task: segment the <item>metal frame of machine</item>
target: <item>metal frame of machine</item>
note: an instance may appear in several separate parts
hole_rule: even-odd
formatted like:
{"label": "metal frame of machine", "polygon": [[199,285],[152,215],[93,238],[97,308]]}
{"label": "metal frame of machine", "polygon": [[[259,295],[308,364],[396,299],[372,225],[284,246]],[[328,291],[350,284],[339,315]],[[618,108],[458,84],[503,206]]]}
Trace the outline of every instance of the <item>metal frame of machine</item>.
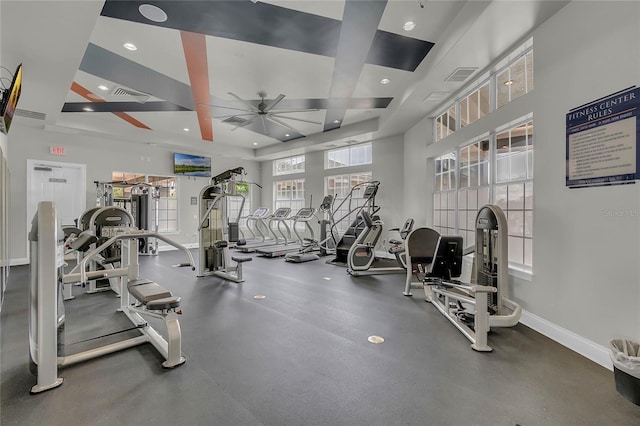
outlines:
{"label": "metal frame of machine", "polygon": [[428,228],[420,228],[413,231],[407,238],[407,277],[404,295],[411,296],[411,287],[413,276],[422,275],[421,279],[427,301],[432,303],[460,332],[472,342],[471,347],[477,351],[487,352],[492,350],[487,341],[487,335],[492,327],[512,327],[519,322],[522,312],[521,306],[509,298],[508,277],[508,243],[507,221],[503,211],[496,205],[485,205],[478,212],[476,219],[476,245],[472,281],[469,285],[451,279],[460,276],[463,249],[462,244],[462,237],[448,236],[439,236],[437,232]]}
{"label": "metal frame of machine", "polygon": [[[57,369],[150,342],[164,358],[163,367],[172,368],[184,363],[185,359],[181,353],[181,332],[176,311],[181,300],[156,283],[139,278],[137,239],[152,237],[157,238],[183,251],[188,257],[190,266],[195,269],[192,256],[185,247],[159,234],[133,230],[110,238],[98,247],[86,254],[80,263],[79,273],[63,275],[64,235],[58,221],[54,202],[39,202],[38,214],[34,218],[29,238],[31,255],[29,295],[30,304],[29,325],[30,359],[37,370],[37,383],[31,388],[31,393],[39,393],[62,385],[63,379],[58,377]],[[126,315],[142,335],[66,356],[64,352],[64,303],[62,299],[62,282],[84,282],[97,277],[121,277],[119,311]],[[108,271],[86,271],[87,264],[100,253],[117,242],[121,243],[121,266]],[[166,339],[145,320],[142,315],[163,320],[167,331]],[[135,302],[131,299],[132,295],[136,298]]]}

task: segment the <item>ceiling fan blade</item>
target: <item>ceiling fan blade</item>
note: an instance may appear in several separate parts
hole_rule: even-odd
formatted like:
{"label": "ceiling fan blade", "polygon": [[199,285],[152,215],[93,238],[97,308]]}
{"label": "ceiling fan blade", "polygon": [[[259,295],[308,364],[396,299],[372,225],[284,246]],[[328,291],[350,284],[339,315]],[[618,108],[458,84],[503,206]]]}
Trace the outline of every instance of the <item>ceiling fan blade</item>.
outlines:
{"label": "ceiling fan blade", "polygon": [[288,113],[309,112],[312,112],[319,111],[319,109],[295,109],[291,110],[279,110],[273,111],[271,112],[275,114]]}
{"label": "ceiling fan blade", "polygon": [[285,119],[298,121],[303,122],[320,125],[321,124],[323,124],[320,122],[308,120],[298,118],[283,116],[279,114],[272,113],[268,115],[271,117],[275,117]]}
{"label": "ceiling fan blade", "polygon": [[285,127],[297,133],[301,133],[298,130],[291,126],[285,123],[272,115],[267,115],[266,118],[271,121],[275,123]]}
{"label": "ceiling fan blade", "polygon": [[249,102],[241,98],[235,94],[231,92],[228,92],[229,96],[230,95],[244,104],[249,108],[250,108],[250,111],[258,111],[258,108]]}
{"label": "ceiling fan blade", "polygon": [[260,117],[265,134],[266,135],[268,136],[269,134],[266,124],[265,119],[265,115],[260,115]]}
{"label": "ceiling fan blade", "polygon": [[197,106],[208,106],[214,108],[226,109],[242,111],[249,112],[253,112],[254,110],[255,109],[240,108],[225,106],[221,105],[205,104],[200,104]]}
{"label": "ceiling fan blade", "polygon": [[234,114],[218,116],[212,116],[212,118],[216,118],[217,119],[233,117],[250,116],[255,116],[255,114],[254,113],[246,112],[248,113],[238,114]]}
{"label": "ceiling fan blade", "polygon": [[237,128],[244,127],[250,124],[255,120],[256,116],[254,116],[254,117],[244,122],[238,124],[234,127],[230,130],[234,132]]}
{"label": "ceiling fan blade", "polygon": [[279,103],[284,99],[285,95],[283,94],[279,94],[278,97],[273,100],[264,110],[265,113],[270,111],[272,109]]}

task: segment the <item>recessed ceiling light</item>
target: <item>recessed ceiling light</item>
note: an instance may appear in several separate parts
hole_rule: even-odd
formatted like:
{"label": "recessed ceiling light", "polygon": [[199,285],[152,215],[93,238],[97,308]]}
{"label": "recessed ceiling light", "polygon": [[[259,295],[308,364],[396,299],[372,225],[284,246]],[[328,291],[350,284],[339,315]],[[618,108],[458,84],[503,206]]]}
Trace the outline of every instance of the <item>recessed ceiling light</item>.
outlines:
{"label": "recessed ceiling light", "polygon": [[134,44],[130,43],[125,43],[123,46],[127,49],[133,51],[137,50],[137,48]]}
{"label": "recessed ceiling light", "polygon": [[287,133],[286,132],[285,137],[289,137],[290,135],[291,134]]}
{"label": "recessed ceiling light", "polygon": [[340,123],[340,120],[337,119],[332,121],[334,122],[332,123],[336,124]]}
{"label": "recessed ceiling light", "polygon": [[390,83],[391,80],[387,78],[383,78],[380,82],[381,84],[385,85],[389,83]]}
{"label": "recessed ceiling light", "polygon": [[100,85],[97,87],[101,90],[106,91],[108,90],[108,87],[104,85]]}
{"label": "recessed ceiling light", "polygon": [[182,129],[186,132],[190,132],[188,131],[191,129],[187,128]]}
{"label": "recessed ceiling light", "polygon": [[138,9],[141,15],[150,20],[154,22],[165,22],[167,19],[167,14],[163,10],[156,6],[149,4],[141,4]]}
{"label": "recessed ceiling light", "polygon": [[403,27],[405,31],[410,31],[414,29],[416,25],[413,21],[408,21],[404,23]]}
{"label": "recessed ceiling light", "polygon": [[93,112],[94,110],[92,108],[88,107],[83,107],[83,111],[89,112]]}
{"label": "recessed ceiling light", "polygon": [[253,145],[256,146],[258,145],[258,142],[253,142]]}
{"label": "recessed ceiling light", "polygon": [[513,83],[514,85],[514,81],[512,80],[506,80],[504,84],[508,86],[512,85]]}

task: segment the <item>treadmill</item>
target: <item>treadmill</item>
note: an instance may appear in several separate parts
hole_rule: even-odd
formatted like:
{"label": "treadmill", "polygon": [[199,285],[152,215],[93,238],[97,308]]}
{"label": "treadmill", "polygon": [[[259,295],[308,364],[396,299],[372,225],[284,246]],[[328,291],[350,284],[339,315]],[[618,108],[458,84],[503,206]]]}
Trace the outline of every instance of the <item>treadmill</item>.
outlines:
{"label": "treadmill", "polygon": [[[296,227],[297,223],[304,223],[306,229],[309,233],[311,241],[314,237],[314,231],[309,224],[309,221],[314,217],[315,209],[308,207],[303,207],[293,216],[288,219],[293,219],[293,228],[294,232],[297,237],[297,241],[287,241],[287,237],[283,235],[285,240],[283,244],[267,246],[256,249],[256,254],[268,257],[280,257],[292,252],[299,251],[304,245],[304,239]],[[288,232],[286,233],[290,234],[289,227],[285,222],[284,225]]]}
{"label": "treadmill", "polygon": [[[258,207],[253,213],[246,216],[246,230],[251,234],[251,238],[245,238],[245,244],[253,244],[259,241],[265,241],[266,237],[264,233],[260,228],[258,224],[258,220],[268,217],[269,208],[265,207]],[[253,230],[251,225],[252,221],[254,223]]]}
{"label": "treadmill", "polygon": [[[263,238],[255,243],[249,243],[241,246],[237,246],[237,249],[244,253],[250,253],[254,252],[259,248],[268,246],[281,244],[281,240],[274,231],[271,225],[274,221],[278,222],[278,230],[281,234],[285,242],[287,238],[280,228],[281,225],[291,212],[291,208],[285,207],[287,208],[279,208],[271,215],[267,217],[266,215],[257,218],[249,217],[256,220],[256,228]],[[270,231],[274,238],[267,238],[261,230],[260,227],[260,223]],[[268,223],[264,223],[266,218],[268,218]],[[290,232],[288,226],[286,231]]]}

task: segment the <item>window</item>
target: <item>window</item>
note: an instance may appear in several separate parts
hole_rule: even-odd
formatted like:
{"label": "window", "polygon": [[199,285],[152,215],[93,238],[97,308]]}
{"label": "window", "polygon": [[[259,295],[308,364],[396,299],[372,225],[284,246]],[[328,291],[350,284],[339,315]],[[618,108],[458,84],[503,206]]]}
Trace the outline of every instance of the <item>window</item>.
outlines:
{"label": "window", "polygon": [[[334,206],[339,206],[349,193],[354,186],[363,183],[368,182],[372,180],[372,172],[362,172],[360,173],[347,174],[339,175],[327,176],[325,180],[325,195],[334,195]],[[364,204],[363,191],[356,191],[353,195],[351,210]],[[355,217],[348,217],[337,225],[335,229],[340,233],[344,233]],[[337,219],[344,217],[349,211],[349,203],[345,203],[338,211],[334,212],[334,217]]]}
{"label": "window", "polygon": [[496,75],[496,108],[499,108],[511,101],[527,93],[533,89],[533,50],[529,50],[526,54],[517,59]]}
{"label": "window", "polygon": [[511,265],[528,270],[532,268],[533,220],[533,121],[528,121],[505,128],[494,134],[436,158],[434,165],[434,193],[433,198],[434,228],[442,234],[458,234],[464,237],[466,247],[475,244],[475,218],[480,207],[491,202],[501,207],[507,216],[508,228],[509,261]]}
{"label": "window", "polygon": [[494,197],[495,203],[504,210],[507,216],[509,233],[509,261],[531,267],[532,263],[533,188],[533,121],[500,132],[496,137],[496,183],[494,187]]}
{"label": "window", "polygon": [[436,118],[435,123],[435,141],[438,141],[453,133],[456,129],[456,103],[448,108],[445,112]]}
{"label": "window", "polygon": [[246,182],[236,182],[236,194],[244,196],[244,206],[242,212],[238,212],[242,203],[242,198],[234,196],[227,197],[228,205],[227,203],[228,215],[230,221],[235,221],[239,214],[241,218],[247,216],[252,213],[251,206],[251,198],[250,183]]}
{"label": "window", "polygon": [[[445,111],[434,119],[434,141],[438,141],[453,133],[458,129],[466,126],[476,121],[490,113],[492,109],[491,93],[495,94],[495,108],[499,108],[527,93],[533,89],[533,49],[530,44],[531,40],[520,48],[524,53],[508,63],[497,73],[482,77],[489,79],[477,89],[447,107]],[[458,116],[460,127],[456,127]],[[491,85],[496,88],[490,90]],[[458,110],[460,115],[455,115]]]}
{"label": "window", "polygon": [[370,164],[372,163],[372,145],[368,143],[365,144],[326,151],[325,160],[325,169]]}
{"label": "window", "polygon": [[489,82],[487,82],[460,101],[460,123],[462,127],[472,123],[488,114],[490,109],[490,99]]}
{"label": "window", "polygon": [[458,233],[464,237],[465,245],[467,247],[475,244],[475,221],[477,213],[480,207],[489,203],[490,199],[489,174],[490,150],[490,142],[488,138],[464,147],[460,149],[460,171],[459,169],[460,182],[458,192]]}
{"label": "window", "polygon": [[[175,177],[159,176],[148,176],[148,183],[157,188],[159,192],[159,198],[156,211],[156,203],[152,202],[151,207],[152,217],[157,218],[158,224],[158,232],[174,232],[178,231],[178,216],[177,183]],[[155,223],[153,219],[151,223]]]}
{"label": "window", "polygon": [[295,180],[278,181],[274,182],[273,186],[274,190],[274,210],[283,207],[289,207],[294,214],[305,205],[305,179],[293,179]]}
{"label": "window", "polygon": [[456,176],[455,172],[456,166],[456,152],[451,152],[435,159],[435,179],[434,198],[433,202],[434,208],[434,228],[443,235],[455,233],[455,214]]}
{"label": "window", "polygon": [[288,157],[288,158],[273,160],[273,174],[274,176],[290,174],[299,173],[305,173],[305,155],[299,155],[301,156]]}

